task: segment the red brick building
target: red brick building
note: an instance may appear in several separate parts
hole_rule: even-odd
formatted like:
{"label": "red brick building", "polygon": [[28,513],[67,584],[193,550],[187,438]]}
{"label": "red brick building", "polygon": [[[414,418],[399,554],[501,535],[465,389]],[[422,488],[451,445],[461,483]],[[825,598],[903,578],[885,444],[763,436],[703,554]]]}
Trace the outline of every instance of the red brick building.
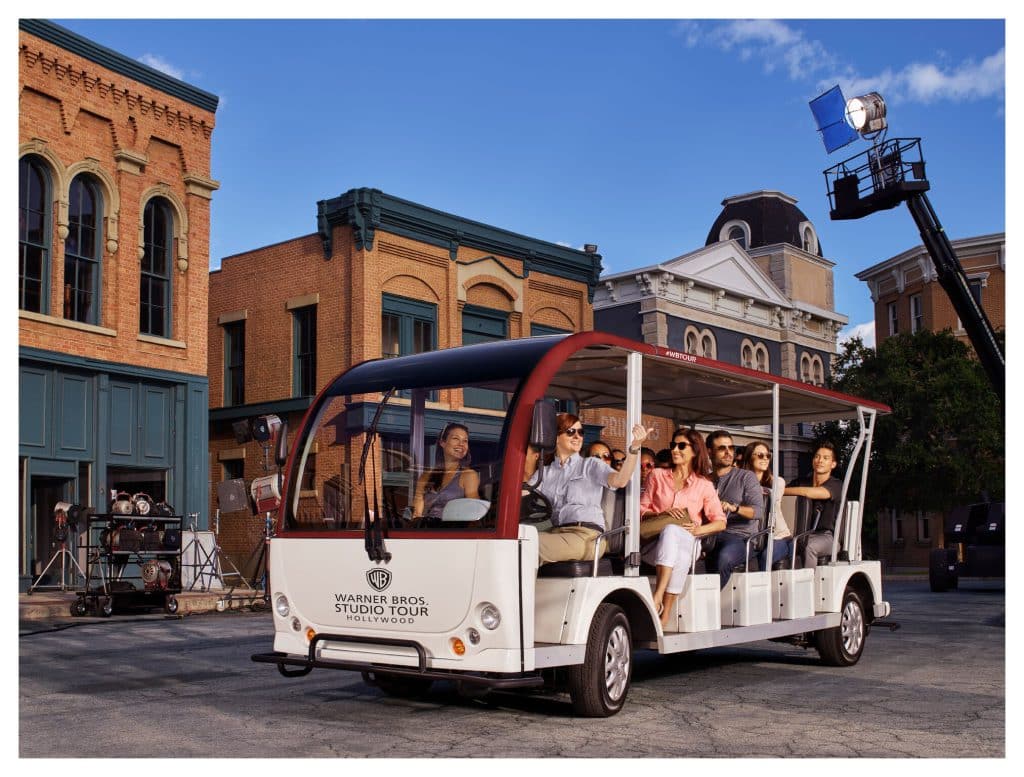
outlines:
{"label": "red brick building", "polygon": [[[257,443],[238,444],[231,424],[266,414],[278,414],[295,431],[315,393],[343,369],[362,361],[497,339],[592,329],[592,299],[600,269],[600,256],[531,238],[394,197],[376,189],[353,189],[334,199],[318,202],[317,232],[226,258],[211,275],[208,331],[210,391],[210,478],[213,483],[240,477],[248,481],[265,473],[264,449]],[[428,411],[428,425],[441,416],[466,422],[479,444],[497,443],[488,396],[464,396],[469,391],[442,390]],[[247,576],[255,570],[255,554],[264,526],[263,518],[241,511],[221,515],[221,546]],[[327,465],[327,451],[318,452],[318,472],[355,472],[360,438],[343,455],[350,458]],[[305,485],[310,499],[322,502],[326,485],[322,476]],[[401,424],[385,415],[380,429],[386,454],[390,424]],[[368,397],[351,412],[371,412],[377,397]],[[400,476],[400,463],[384,477]],[[218,508],[214,492],[210,510]]]}
{"label": "red brick building", "polygon": [[207,500],[206,352],[210,199],[220,184],[210,178],[210,149],[218,98],[44,20],[22,19],[19,23],[19,369],[20,398],[19,475],[20,582],[25,588],[53,553],[53,505],[62,500],[108,509],[111,490],[144,491],[184,512],[204,513]]}
{"label": "red brick building", "polygon": [[[922,244],[857,273],[856,277],[868,285],[875,308],[876,345],[893,335],[923,330],[938,331],[948,329],[970,348],[970,341],[946,293],[938,281],[932,260]],[[950,241],[963,268],[972,292],[996,331],[1005,329],[1005,269],[1006,255],[1005,232]],[[879,555],[895,566],[926,567],[931,549],[942,545],[944,516],[937,513],[907,512],[895,507],[881,512],[879,516]]]}

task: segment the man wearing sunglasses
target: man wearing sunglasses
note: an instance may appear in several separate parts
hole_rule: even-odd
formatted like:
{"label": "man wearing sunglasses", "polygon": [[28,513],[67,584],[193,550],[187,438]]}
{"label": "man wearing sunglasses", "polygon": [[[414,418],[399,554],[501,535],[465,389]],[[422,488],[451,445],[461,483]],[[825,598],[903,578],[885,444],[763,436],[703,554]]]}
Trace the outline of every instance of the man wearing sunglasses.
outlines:
{"label": "man wearing sunglasses", "polygon": [[726,430],[716,430],[707,436],[707,447],[712,461],[713,477],[718,495],[727,518],[726,531],[719,533],[715,549],[709,554],[708,568],[719,572],[721,588],[726,586],[734,568],[743,563],[746,555],[746,541],[758,529],[763,513],[763,494],[755,474],[750,470],[733,467],[735,454],[732,437]]}
{"label": "man wearing sunglasses", "polygon": [[[627,485],[638,460],[641,445],[651,431],[638,424],[633,427],[633,436],[625,463],[620,471],[613,469],[608,462],[598,456],[581,457],[580,453],[583,447],[583,425],[577,415],[561,412],[557,417],[557,434],[554,459],[544,469],[539,489],[552,504],[551,530],[539,532],[539,559],[541,564],[563,561],[589,560],[594,558],[596,539],[606,530],[602,502],[605,488],[620,489]],[[597,555],[603,555],[608,545],[602,540]]]}

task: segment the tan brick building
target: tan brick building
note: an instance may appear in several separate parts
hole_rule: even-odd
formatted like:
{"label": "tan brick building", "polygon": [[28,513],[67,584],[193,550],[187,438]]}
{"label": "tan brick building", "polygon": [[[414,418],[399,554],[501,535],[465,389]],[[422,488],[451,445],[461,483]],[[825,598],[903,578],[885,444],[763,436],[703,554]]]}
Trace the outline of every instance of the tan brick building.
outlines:
{"label": "tan brick building", "polygon": [[[365,360],[446,348],[479,341],[592,329],[591,302],[600,269],[600,256],[531,238],[394,197],[376,189],[353,189],[334,199],[318,202],[317,233],[225,258],[210,276],[209,341],[211,481],[264,475],[264,449],[257,443],[237,443],[232,423],[274,413],[296,428],[315,393],[343,369]],[[432,417],[463,420],[472,429],[475,445],[497,444],[489,395],[442,390],[428,412],[428,429]],[[221,515],[221,545],[247,576],[254,571],[255,553],[264,525],[262,517],[238,511]],[[322,471],[355,471],[358,439],[344,464],[317,466]],[[385,416],[380,430],[387,450],[389,424],[400,422]],[[304,484],[322,500],[324,483]],[[371,404],[358,403],[350,412],[372,412]]]}
{"label": "tan brick building", "polygon": [[[970,347],[970,341],[945,291],[939,283],[932,259],[922,244],[857,273],[856,277],[867,284],[875,307],[876,344],[895,334],[906,332],[951,330],[955,336]],[[980,304],[995,331],[1005,329],[1005,232],[951,241],[951,245],[964,270],[972,293]]]}
{"label": "tan brick building", "polygon": [[20,393],[19,484],[20,534],[19,577],[25,588],[53,553],[53,504],[66,499],[107,511],[111,490],[144,491],[184,513],[204,513],[207,499],[206,346],[210,199],[219,184],[210,177],[210,149],[218,98],[44,20],[19,21],[19,372]]}
{"label": "tan brick building", "polygon": [[[970,348],[971,343],[945,291],[939,283],[932,259],[922,244],[855,274],[868,286],[875,309],[876,345],[895,334],[948,329]],[[997,332],[1005,329],[1005,273],[1006,253],[1005,232],[950,241],[964,270],[972,293]],[[907,512],[893,508],[879,512],[879,554],[895,566],[927,567],[930,550],[943,544],[943,514],[917,511]]]}

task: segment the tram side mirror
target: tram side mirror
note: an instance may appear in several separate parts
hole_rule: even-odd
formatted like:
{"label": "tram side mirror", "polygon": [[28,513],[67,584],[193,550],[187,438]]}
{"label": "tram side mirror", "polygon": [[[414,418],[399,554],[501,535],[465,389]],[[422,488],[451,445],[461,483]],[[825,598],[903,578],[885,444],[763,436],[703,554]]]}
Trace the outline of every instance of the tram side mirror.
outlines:
{"label": "tram side mirror", "polygon": [[481,520],[488,512],[490,508],[490,501],[468,498],[456,498],[451,500],[445,505],[441,518],[442,522],[475,522]]}
{"label": "tram side mirror", "polygon": [[282,467],[286,464],[288,455],[288,424],[287,420],[282,420],[277,431],[275,450],[275,460],[278,467]]}
{"label": "tram side mirror", "polygon": [[529,443],[543,451],[548,451],[555,448],[557,435],[557,417],[554,405],[549,401],[541,399],[536,401],[534,406]]}

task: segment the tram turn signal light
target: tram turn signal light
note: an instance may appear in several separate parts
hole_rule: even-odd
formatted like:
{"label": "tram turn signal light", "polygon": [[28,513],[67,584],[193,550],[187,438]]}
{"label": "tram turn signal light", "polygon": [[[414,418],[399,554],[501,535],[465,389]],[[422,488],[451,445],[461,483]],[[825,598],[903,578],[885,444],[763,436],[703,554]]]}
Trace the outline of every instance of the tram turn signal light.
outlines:
{"label": "tram turn signal light", "polygon": [[307,643],[312,642],[316,634],[315,630],[311,627],[307,629],[305,634]]}
{"label": "tram turn signal light", "polygon": [[450,641],[451,647],[453,651],[456,655],[461,656],[465,654],[466,650],[465,644],[460,638],[456,637],[452,637]]}

